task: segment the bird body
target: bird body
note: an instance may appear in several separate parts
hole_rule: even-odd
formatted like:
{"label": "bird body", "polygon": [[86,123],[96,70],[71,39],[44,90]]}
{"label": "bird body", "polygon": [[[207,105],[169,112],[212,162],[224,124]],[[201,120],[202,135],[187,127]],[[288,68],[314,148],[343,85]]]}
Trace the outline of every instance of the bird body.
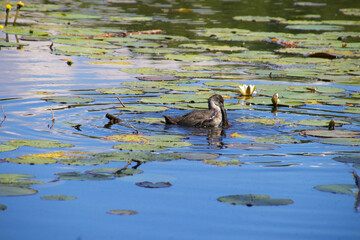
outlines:
{"label": "bird body", "polygon": [[224,105],[224,101],[222,95],[215,94],[208,99],[208,110],[200,110],[191,112],[179,117],[164,116],[167,124],[179,125],[191,127],[202,127],[206,128],[213,127],[223,127],[225,128],[229,126],[227,118],[227,114]]}

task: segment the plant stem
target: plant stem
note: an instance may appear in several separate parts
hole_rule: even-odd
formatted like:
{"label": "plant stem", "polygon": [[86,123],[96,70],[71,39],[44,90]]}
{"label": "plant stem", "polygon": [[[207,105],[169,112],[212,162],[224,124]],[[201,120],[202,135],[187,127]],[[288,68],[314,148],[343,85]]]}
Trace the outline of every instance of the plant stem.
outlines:
{"label": "plant stem", "polygon": [[7,26],[8,22],[9,13],[9,9],[6,9],[6,14],[5,27]]}
{"label": "plant stem", "polygon": [[13,26],[17,25],[16,24],[16,21],[18,17],[19,13],[19,8],[17,8],[16,14],[14,19]]}

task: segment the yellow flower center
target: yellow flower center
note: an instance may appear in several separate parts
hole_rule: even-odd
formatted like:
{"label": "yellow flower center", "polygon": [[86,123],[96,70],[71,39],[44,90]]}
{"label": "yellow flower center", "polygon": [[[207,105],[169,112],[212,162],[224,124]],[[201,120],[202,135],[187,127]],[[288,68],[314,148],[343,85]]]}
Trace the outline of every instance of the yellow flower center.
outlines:
{"label": "yellow flower center", "polygon": [[7,10],[11,10],[11,5],[7,4],[6,7]]}

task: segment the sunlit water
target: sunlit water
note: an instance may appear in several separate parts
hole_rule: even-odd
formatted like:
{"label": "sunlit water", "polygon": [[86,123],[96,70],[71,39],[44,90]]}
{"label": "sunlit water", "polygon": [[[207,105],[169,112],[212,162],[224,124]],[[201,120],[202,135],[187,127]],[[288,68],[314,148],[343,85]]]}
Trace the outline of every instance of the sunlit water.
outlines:
{"label": "sunlit water", "polygon": [[[355,210],[356,196],[323,192],[313,189],[319,184],[355,184],[351,172],[353,166],[332,160],[337,156],[360,154],[358,146],[329,145],[310,141],[313,137],[304,138],[287,125],[265,125],[239,122],[234,119],[244,118],[277,118],[292,122],[310,118],[348,118],[353,124],[345,126],[347,130],[359,131],[359,118],[354,114],[341,113],[343,106],[310,105],[297,108],[280,108],[277,113],[271,112],[271,107],[264,106],[251,110],[227,111],[231,126],[221,134],[207,130],[177,127],[166,127],[162,124],[137,123],[133,118],[150,117],[161,117],[163,113],[134,114],[130,112],[121,112],[117,109],[120,105],[115,95],[103,95],[93,89],[105,87],[119,87],[121,82],[137,80],[134,75],[120,71],[118,66],[99,66],[86,63],[89,59],[85,57],[67,57],[51,54],[48,48],[50,41],[31,43],[30,47],[21,50],[2,48],[0,55],[0,104],[7,116],[0,128],[1,142],[17,139],[57,140],[75,145],[67,150],[85,151],[94,153],[116,151],[112,147],[115,143],[102,138],[114,134],[134,134],[133,127],[144,134],[153,135],[170,133],[184,136],[193,146],[171,149],[167,151],[216,153],[221,155],[216,160],[226,161],[238,158],[244,165],[219,167],[207,164],[202,161],[178,160],[162,162],[146,162],[139,167],[144,173],[107,181],[54,181],[58,172],[75,171],[82,172],[99,167],[123,167],[126,162],[112,162],[102,166],[77,166],[57,164],[41,165],[24,165],[4,162],[0,162],[0,173],[17,173],[32,174],[46,184],[30,186],[40,192],[34,195],[17,197],[0,197],[0,202],[8,207],[0,213],[0,239],[192,239],[360,239],[360,213]],[[260,194],[278,198],[291,198],[295,203],[285,206],[254,206],[232,205],[217,201],[217,197],[235,194]],[[233,143],[252,143],[250,138],[230,138],[232,132],[254,137],[287,135],[303,141],[296,144],[276,144],[272,147],[253,150],[228,147]],[[94,102],[82,105],[53,103],[42,100],[43,92],[95,98]],[[138,67],[159,66],[175,69],[182,63],[168,61],[159,61],[137,56],[132,59]],[[238,23],[225,23],[231,8],[240,5],[225,1],[218,5],[211,2],[212,9],[225,13],[223,23],[219,17],[213,19],[228,27],[245,27]],[[14,151],[0,153],[0,159],[13,158],[27,154],[47,152],[52,150],[24,146]],[[183,24],[174,23],[175,31],[166,20],[164,26],[158,24],[153,28],[165,28],[171,34],[193,36],[193,32],[185,30]],[[134,183],[143,181],[169,182],[173,185],[168,188],[151,189],[138,187]],[[244,8],[234,15],[246,14],[246,5],[255,15],[272,15],[263,11],[266,6],[277,9],[280,3],[270,2],[257,14],[254,4],[244,2]],[[62,194],[78,197],[71,201],[42,201],[39,196]],[[138,214],[130,216],[109,215],[105,212],[114,209],[136,210]],[[107,127],[106,113],[116,114],[124,122]],[[151,15],[145,3],[127,5],[146,15]],[[131,95],[121,99],[126,104],[135,103],[144,96]],[[357,86],[320,83],[329,86],[338,86],[352,92],[360,91]],[[168,109],[166,115],[182,115],[186,110]],[[97,13],[102,6],[89,3],[81,10],[88,13],[90,4]],[[282,10],[291,12],[292,1],[285,1]],[[189,2],[175,4],[175,8],[192,7]],[[206,20],[201,26],[215,24],[210,22],[211,16],[203,15]],[[270,80],[258,80],[250,84],[270,84]],[[238,72],[244,71],[251,66],[238,65]],[[74,63],[70,68],[63,58],[70,58]],[[80,131],[73,128],[71,124],[81,124]],[[226,102],[238,103],[238,99],[225,99]],[[354,7],[354,1],[348,1],[347,7]],[[55,121],[52,127],[52,113],[53,108]],[[331,18],[323,10],[319,10],[327,18]],[[281,81],[280,84],[300,84]],[[329,4],[329,9],[340,7]],[[305,126],[296,130],[309,128]]]}

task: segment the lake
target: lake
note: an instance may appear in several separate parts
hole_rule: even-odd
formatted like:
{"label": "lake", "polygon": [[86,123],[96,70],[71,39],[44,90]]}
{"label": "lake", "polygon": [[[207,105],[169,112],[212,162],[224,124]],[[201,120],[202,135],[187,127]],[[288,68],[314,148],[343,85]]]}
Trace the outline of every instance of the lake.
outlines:
{"label": "lake", "polygon": [[[0,28],[0,239],[7,239],[218,239],[360,239],[360,212],[359,178],[360,158],[360,66],[360,2],[351,0],[306,2],[289,0],[245,1],[226,0],[220,1],[147,1],[113,0],[46,1],[34,0],[17,8],[17,1],[1,1]],[[207,99],[214,94],[223,95],[230,128],[199,128],[165,124],[163,116],[181,116],[191,111],[208,109]],[[254,91],[246,92],[249,85],[255,85]],[[335,130],[329,130],[329,125],[333,120]],[[10,15],[6,26],[6,7]]]}

